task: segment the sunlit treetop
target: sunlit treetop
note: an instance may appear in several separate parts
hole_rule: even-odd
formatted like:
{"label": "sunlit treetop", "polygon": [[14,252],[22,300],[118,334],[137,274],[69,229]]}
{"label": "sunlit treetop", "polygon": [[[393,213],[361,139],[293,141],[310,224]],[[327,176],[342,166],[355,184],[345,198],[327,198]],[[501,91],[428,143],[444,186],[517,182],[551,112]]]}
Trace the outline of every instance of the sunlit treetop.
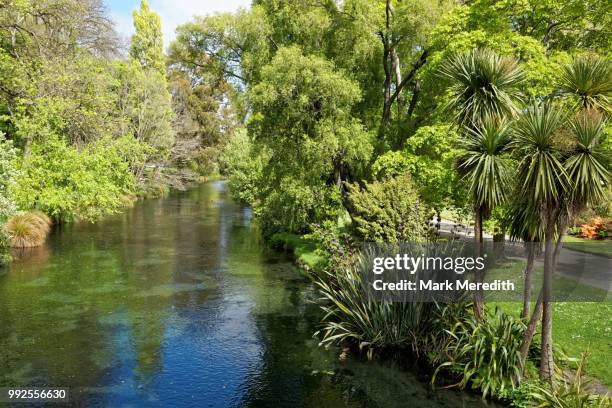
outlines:
{"label": "sunlit treetop", "polygon": [[163,42],[160,16],[155,12],[151,10],[146,0],[141,0],[140,10],[133,11],[133,17],[135,32],[132,37],[132,41],[130,53],[131,57],[137,61],[146,69],[154,69],[163,74],[165,69],[163,50]]}

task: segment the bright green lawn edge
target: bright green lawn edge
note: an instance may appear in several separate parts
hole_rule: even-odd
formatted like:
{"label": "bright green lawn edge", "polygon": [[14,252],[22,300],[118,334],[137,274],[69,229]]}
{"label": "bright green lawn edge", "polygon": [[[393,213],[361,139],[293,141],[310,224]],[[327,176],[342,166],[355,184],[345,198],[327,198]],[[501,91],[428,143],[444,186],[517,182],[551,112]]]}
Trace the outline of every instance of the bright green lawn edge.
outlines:
{"label": "bright green lawn edge", "polygon": [[606,256],[612,258],[612,240],[590,240],[576,237],[572,236],[566,236],[564,239],[564,247],[568,249],[600,255]]}
{"label": "bright green lawn edge", "polygon": [[298,265],[308,270],[319,270],[327,263],[327,259],[317,251],[317,246],[314,240],[303,237],[292,233],[283,232],[281,233],[277,233],[272,235],[269,241],[271,248],[280,249],[290,251],[294,254],[296,261]]}

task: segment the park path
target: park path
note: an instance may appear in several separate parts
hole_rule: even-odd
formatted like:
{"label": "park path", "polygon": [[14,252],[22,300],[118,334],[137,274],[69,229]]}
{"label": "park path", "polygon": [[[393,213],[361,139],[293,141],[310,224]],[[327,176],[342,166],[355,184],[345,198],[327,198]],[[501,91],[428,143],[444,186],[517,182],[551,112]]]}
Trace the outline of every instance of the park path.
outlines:
{"label": "park path", "polygon": [[[589,286],[607,291],[609,295],[608,298],[612,295],[612,258],[602,255],[565,248],[564,247],[559,256],[556,273],[564,277],[572,279],[578,282]],[[458,224],[448,220],[442,219],[438,227],[435,221],[432,225],[437,227],[441,235],[458,237],[460,239],[472,239],[475,235],[472,227],[462,224]],[[492,235],[483,233],[485,240],[492,240]],[[539,258],[536,262],[536,266],[543,266],[543,260]]]}

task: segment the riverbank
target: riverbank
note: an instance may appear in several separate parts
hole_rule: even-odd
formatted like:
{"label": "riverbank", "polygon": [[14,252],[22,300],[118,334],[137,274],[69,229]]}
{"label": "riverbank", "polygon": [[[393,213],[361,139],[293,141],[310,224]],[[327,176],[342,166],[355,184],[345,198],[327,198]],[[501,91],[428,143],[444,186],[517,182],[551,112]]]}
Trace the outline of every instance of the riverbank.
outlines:
{"label": "riverbank", "polygon": [[[553,330],[556,348],[570,358],[569,367],[574,367],[581,354],[586,352],[588,356],[586,373],[603,386],[596,387],[597,391],[605,393],[612,385],[612,371],[608,362],[612,359],[612,350],[610,346],[612,339],[609,326],[609,320],[612,315],[612,305],[610,293],[591,287],[577,284],[582,287],[581,294],[587,294],[592,299],[603,299],[598,302],[558,302],[553,305],[553,312],[555,316],[555,324]],[[283,248],[293,253],[296,263],[307,270],[320,270],[327,262],[321,250],[313,239],[292,234],[275,234],[270,241],[275,248]],[[501,266],[495,270],[489,272],[496,276],[521,276],[524,268],[524,262],[519,261]],[[489,309],[499,307],[503,311],[519,319],[522,304],[518,302],[495,302],[488,305]],[[570,278],[557,275],[555,279],[555,285],[561,287],[565,286],[577,290],[576,282]],[[518,292],[522,291],[523,283],[521,279],[517,279],[514,283],[519,286]],[[534,280],[534,287],[538,287],[539,283]]]}

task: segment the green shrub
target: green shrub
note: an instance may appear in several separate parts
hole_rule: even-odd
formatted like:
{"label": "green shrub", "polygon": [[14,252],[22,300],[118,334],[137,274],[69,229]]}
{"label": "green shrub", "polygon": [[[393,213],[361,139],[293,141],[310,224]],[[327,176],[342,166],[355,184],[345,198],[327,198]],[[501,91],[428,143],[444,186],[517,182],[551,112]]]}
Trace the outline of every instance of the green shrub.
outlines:
{"label": "green shrub", "polygon": [[133,192],[135,183],[134,177],[130,170],[130,163],[119,148],[126,143],[119,143],[109,138],[104,138],[79,150],[53,134],[48,134],[44,143],[32,142],[30,154],[21,163],[19,176],[11,190],[19,207],[23,209],[38,209],[56,219],[69,220],[76,217],[89,220],[95,220],[102,216],[116,211],[122,204],[122,196]]}
{"label": "green shrub", "polygon": [[568,228],[567,234],[570,235],[575,236],[579,236],[582,232],[582,231],[581,227],[577,226],[573,226],[573,227]]}
{"label": "green shrub", "polygon": [[457,131],[450,126],[446,125],[421,126],[406,140],[403,151],[390,151],[378,157],[372,166],[372,173],[379,180],[408,174],[424,202],[439,209],[451,205],[461,205],[465,199],[465,187],[456,171],[456,160],[460,152],[457,148]]}
{"label": "green shrub", "polygon": [[341,201],[339,192],[336,186],[323,185],[315,181],[311,184],[306,184],[301,180],[288,176],[281,178],[278,189],[271,190],[260,203],[256,204],[256,210],[262,230],[264,236],[268,237],[277,232],[286,231],[301,234],[308,232],[310,225],[317,222],[322,222],[326,220],[336,220],[339,216],[341,208]]}
{"label": "green shrub", "polygon": [[[321,337],[321,344],[354,345],[366,353],[370,359],[377,352],[392,349],[407,349],[418,356],[424,356],[435,350],[443,349],[444,339],[441,335],[449,321],[454,321],[466,315],[469,304],[461,301],[451,305],[445,305],[417,300],[400,302],[376,299],[368,292],[368,286],[364,279],[365,274],[370,272],[370,264],[363,255],[354,255],[349,248],[342,249],[344,261],[335,261],[336,269],[330,268],[313,277],[322,296],[321,307],[325,313],[323,320],[323,328],[315,334]],[[351,262],[352,266],[346,267]]]}
{"label": "green shrub", "polygon": [[410,165],[406,156],[403,152],[397,151],[389,151],[378,157],[372,166],[372,173],[378,180],[382,180],[403,175],[408,171]]}
{"label": "green shrub", "polygon": [[522,381],[519,386],[512,388],[507,388],[502,391],[500,391],[497,397],[502,400],[508,402],[511,407],[520,408],[530,408],[535,406],[534,401],[533,394],[539,391],[539,383],[530,381]]}
{"label": "green shrub", "polygon": [[228,178],[228,187],[233,198],[237,201],[246,204],[253,205],[256,200],[258,188],[263,176],[263,169],[266,158],[265,154],[256,152],[245,128],[241,128],[234,132],[225,146],[220,158],[220,172]]}
{"label": "green shrub", "polygon": [[11,141],[7,141],[4,137],[4,133],[0,132],[0,214],[0,228],[4,223],[16,210],[16,208],[9,190],[10,186],[12,185],[17,174],[14,164],[14,161],[16,157],[16,150],[13,146]]}
{"label": "green shrub", "polygon": [[460,380],[453,386],[464,388],[469,387],[480,390],[483,397],[499,395],[509,389],[513,389],[517,386],[520,375],[520,347],[525,327],[522,322],[496,309],[495,313],[486,320],[480,321],[472,318],[456,322],[447,332],[450,336],[450,341],[442,358],[446,360],[437,367],[432,379],[434,383],[438,372],[445,371]]}
{"label": "green shrub", "polygon": [[304,236],[316,243],[315,253],[327,262],[323,265],[328,271],[335,273],[339,273],[345,269],[350,267],[354,264],[357,254],[356,244],[348,233],[345,232],[345,227],[340,225],[342,220],[338,222],[327,221],[320,225],[316,224],[311,225],[312,232]]}
{"label": "green shrub", "polygon": [[6,140],[3,133],[0,131],[0,224],[0,266],[9,262],[11,258],[8,249],[10,242],[10,238],[5,224],[8,218],[16,212],[16,206],[10,192],[11,187],[17,174],[14,164],[17,153],[11,142]]}
{"label": "green shrub", "polygon": [[271,248],[279,250],[287,250],[292,251],[298,264],[303,268],[309,270],[318,270],[324,266],[327,262],[327,258],[321,255],[318,249],[316,241],[307,236],[300,236],[292,233],[284,232],[274,233],[270,238],[268,242]]}
{"label": "green shrub", "polygon": [[221,149],[217,146],[207,146],[198,149],[193,159],[189,161],[189,168],[196,173],[203,176],[211,175],[219,173],[219,157],[221,154]]}
{"label": "green shrub", "polygon": [[366,184],[364,189],[354,185],[347,184],[349,194],[348,199],[349,203],[348,207],[356,234],[362,240],[372,242],[383,242],[394,243],[411,239],[416,240],[426,235],[427,217],[428,211],[422,203],[414,186],[409,176],[405,175],[376,182],[370,184]]}
{"label": "green shrub", "polygon": [[362,272],[355,266],[336,271],[327,270],[319,274],[314,278],[322,296],[321,306],[325,313],[322,323],[324,327],[315,334],[320,336],[322,345],[334,344],[353,345],[357,346],[371,358],[375,352],[387,349],[408,349],[417,354],[426,353],[433,322],[437,315],[437,307],[435,303],[377,301],[366,293]]}
{"label": "green shrub", "polygon": [[0,267],[6,264],[11,261],[11,257],[8,249],[10,245],[10,238],[4,224],[0,224]]}

